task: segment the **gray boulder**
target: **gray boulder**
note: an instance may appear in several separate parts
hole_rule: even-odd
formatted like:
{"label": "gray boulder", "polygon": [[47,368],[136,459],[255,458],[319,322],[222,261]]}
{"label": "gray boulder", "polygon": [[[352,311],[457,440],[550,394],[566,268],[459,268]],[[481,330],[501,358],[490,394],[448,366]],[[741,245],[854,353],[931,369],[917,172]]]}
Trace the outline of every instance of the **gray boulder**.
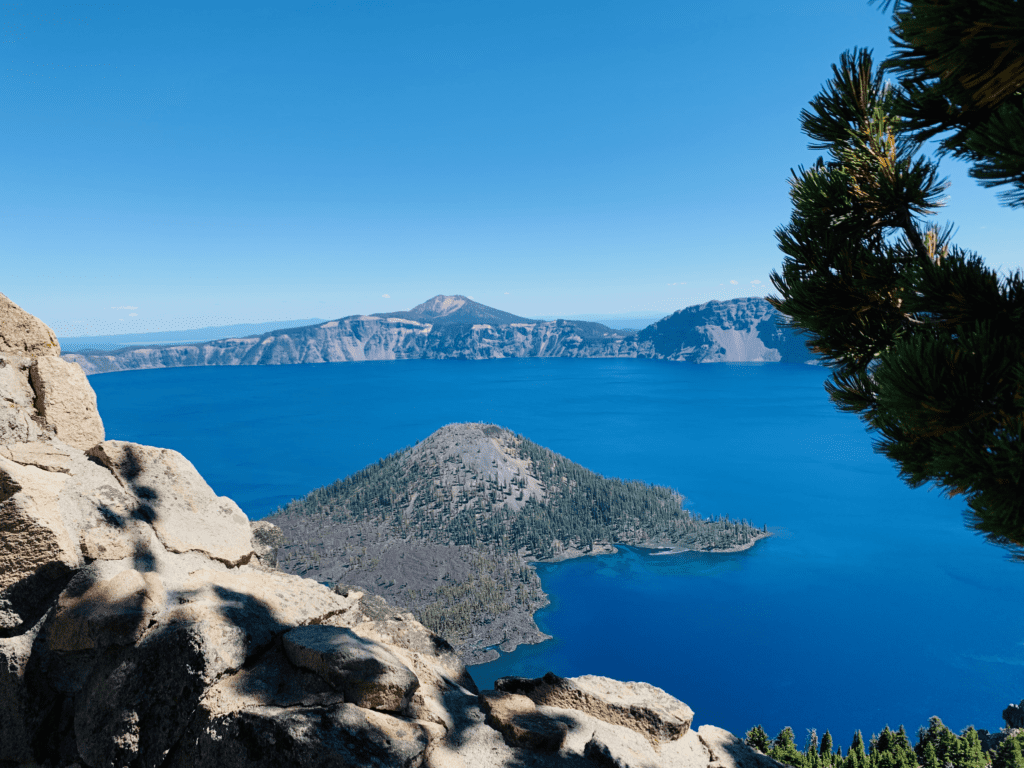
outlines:
{"label": "gray boulder", "polygon": [[191,463],[176,451],[112,440],[100,443],[87,452],[110,470],[124,488],[140,500],[140,515],[150,524],[165,547],[172,552],[181,553],[197,551],[231,566],[246,563],[253,553],[252,537],[248,518],[230,498],[217,496]]}
{"label": "gray boulder", "polygon": [[565,723],[538,711],[534,702],[526,696],[496,690],[481,692],[480,697],[481,706],[488,716],[487,722],[497,729],[514,745],[549,752],[559,751],[570,731]]}
{"label": "gray boulder", "polygon": [[75,578],[58,600],[56,613],[49,626],[48,645],[52,651],[72,651],[87,650],[110,645],[133,645],[143,637],[152,620],[165,608],[167,596],[161,577],[156,573],[126,569],[109,579],[94,583],[89,579],[78,585]]}
{"label": "gray boulder", "polygon": [[283,635],[283,647],[287,657],[296,666],[316,673],[335,689],[344,693],[345,701],[366,708],[391,712],[402,712],[406,710],[413,694],[420,684],[416,675],[382,644],[360,637],[348,628],[325,626],[304,626],[292,630]]}
{"label": "gray boulder", "polygon": [[32,624],[44,613],[49,603],[64,586],[83,561],[76,542],[67,529],[58,504],[58,497],[69,476],[51,472],[0,458],[0,629],[9,631]]}
{"label": "gray boulder", "polygon": [[81,367],[75,363],[70,363],[58,357],[40,357],[33,361],[30,371],[30,380],[36,395],[36,410],[45,424],[53,428],[57,437],[67,444],[86,451],[104,440],[104,428],[97,409],[96,397]]}
{"label": "gray boulder", "polygon": [[562,678],[550,672],[543,677],[535,679],[508,677],[497,680],[495,685],[498,690],[527,696],[537,704],[582,711],[606,722],[625,726],[645,735],[655,743],[679,739],[689,730],[694,713],[688,706],[659,688],[642,682],[622,682],[603,677],[588,675],[572,678]]}

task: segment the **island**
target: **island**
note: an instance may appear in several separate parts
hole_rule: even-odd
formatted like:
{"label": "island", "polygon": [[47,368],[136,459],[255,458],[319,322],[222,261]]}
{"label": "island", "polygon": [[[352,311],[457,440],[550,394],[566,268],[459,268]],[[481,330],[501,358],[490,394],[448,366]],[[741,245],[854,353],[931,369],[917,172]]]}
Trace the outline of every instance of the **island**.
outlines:
{"label": "island", "polygon": [[744,520],[705,519],[684,508],[684,496],[668,487],[604,477],[501,426],[481,423],[457,423],[444,426],[425,439],[392,454],[342,480],[317,489],[264,518],[279,527],[285,539],[278,552],[278,568],[344,590],[351,587],[370,592],[414,614],[419,621],[449,641],[467,664],[485,663],[521,644],[549,639],[536,625],[532,614],[548,603],[533,563],[616,552],[616,544],[647,548],[665,554],[689,551],[732,552],[748,548],[771,533]]}

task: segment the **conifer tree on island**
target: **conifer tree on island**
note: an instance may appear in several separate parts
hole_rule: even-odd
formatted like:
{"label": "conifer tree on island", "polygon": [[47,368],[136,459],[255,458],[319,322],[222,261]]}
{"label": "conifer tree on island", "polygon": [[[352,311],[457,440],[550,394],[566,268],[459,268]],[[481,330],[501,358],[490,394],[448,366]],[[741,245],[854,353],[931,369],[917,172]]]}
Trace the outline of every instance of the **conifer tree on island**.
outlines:
{"label": "conifer tree on island", "polygon": [[[971,174],[987,187],[1010,185],[1000,196],[1004,205],[1024,208],[1024,3],[1012,0],[897,0],[891,31],[898,52],[876,69],[870,51],[845,52],[822,91],[801,114],[802,129],[812,140],[809,148],[827,151],[830,159],[793,173],[790,192],[794,207],[790,223],[775,232],[785,263],[770,279],[782,298],[768,298],[834,371],[825,387],[838,409],[858,414],[880,436],[875,449],[897,463],[901,477],[913,488],[932,480],[950,496],[965,495],[968,525],[1024,561],[1024,279],[1019,271],[1003,280],[976,255],[951,243],[952,225],[942,228],[923,220],[943,204],[947,183],[938,178],[938,162],[916,155],[925,140],[949,132],[939,150],[972,162]],[[884,70],[899,72],[899,87],[882,80]]]}

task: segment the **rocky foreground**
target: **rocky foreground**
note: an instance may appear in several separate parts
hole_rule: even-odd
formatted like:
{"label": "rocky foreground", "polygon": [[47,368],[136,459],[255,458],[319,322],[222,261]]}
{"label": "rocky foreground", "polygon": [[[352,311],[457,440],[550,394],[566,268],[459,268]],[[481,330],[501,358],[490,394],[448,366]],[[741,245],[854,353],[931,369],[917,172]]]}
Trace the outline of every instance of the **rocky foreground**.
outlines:
{"label": "rocky foreground", "polygon": [[106,439],[93,392],[81,368],[62,359],[53,331],[0,294],[0,765],[105,768],[221,768],[302,766],[476,768],[495,766],[775,767],[779,765],[717,727],[691,728],[693,713],[686,705],[653,686],[594,677],[501,680],[497,690],[480,693],[452,648],[410,616],[359,590],[331,590],[314,581],[275,570],[274,526],[251,522],[232,500],[217,496],[189,462],[176,451]]}
{"label": "rocky foreground", "polygon": [[406,312],[351,316],[324,323],[240,338],[227,338],[200,344],[182,344],[134,348],[111,352],[84,352],[64,355],[66,360],[79,364],[87,374],[151,368],[220,365],[262,365],[414,359],[492,359],[516,357],[639,358],[692,362],[764,362],[817,363],[817,357],[807,350],[800,336],[784,326],[783,317],[761,297],[708,302],[678,311],[638,332],[613,329],[598,323],[566,320],[542,321],[518,317],[459,296],[438,296]]}

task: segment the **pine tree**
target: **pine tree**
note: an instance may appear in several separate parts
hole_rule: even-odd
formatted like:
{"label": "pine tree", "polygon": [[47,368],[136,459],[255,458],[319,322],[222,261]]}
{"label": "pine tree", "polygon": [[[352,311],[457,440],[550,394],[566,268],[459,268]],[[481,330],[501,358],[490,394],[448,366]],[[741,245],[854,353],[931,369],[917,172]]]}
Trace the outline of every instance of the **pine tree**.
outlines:
{"label": "pine tree", "polygon": [[929,718],[929,725],[927,729],[921,728],[918,732],[918,744],[915,750],[920,763],[924,762],[926,745],[932,745],[939,766],[945,766],[946,762],[951,762],[957,742],[957,736],[936,716]]}
{"label": "pine tree", "polygon": [[816,729],[811,728],[808,732],[806,741],[804,755],[804,765],[808,768],[818,768],[820,762],[819,753],[819,744]]}
{"label": "pine tree", "polygon": [[922,751],[921,764],[922,768],[942,768],[942,767],[937,757],[934,744],[930,741],[924,743]]}
{"label": "pine tree", "polygon": [[832,752],[833,748],[833,740],[829,731],[827,729],[822,738],[819,750],[819,754],[822,763],[829,766],[833,765],[835,757]]}
{"label": "pine tree", "polygon": [[1019,736],[1008,736],[1000,743],[992,762],[992,768],[1024,768],[1024,756],[1022,756],[1022,741],[1024,741],[1024,735]]}
{"label": "pine tree", "polygon": [[860,730],[856,730],[850,748],[848,752],[846,764],[848,768],[866,768],[868,762],[863,737]]}
{"label": "pine tree", "polygon": [[763,753],[767,754],[770,748],[770,741],[768,736],[761,725],[759,724],[747,732],[745,739],[746,744]]}
{"label": "pine tree", "polygon": [[[1010,208],[1024,206],[1024,167],[1021,163],[1019,137],[1024,134],[1024,58],[1014,47],[1024,36],[1024,16],[1015,0],[987,0],[983,2],[958,2],[954,0],[897,0],[893,21],[894,45],[898,52],[885,61],[883,69],[900,73],[906,96],[899,101],[897,112],[915,132],[915,140],[924,141],[949,130],[955,131],[940,143],[939,153],[969,159],[975,166],[969,173],[987,188],[1011,183],[1017,190],[999,194]],[[892,0],[884,0],[883,9],[887,9]]]}
{"label": "pine tree", "polygon": [[795,744],[795,736],[791,727],[787,726],[775,737],[773,744],[768,753],[769,756],[778,761],[799,768],[804,768],[804,757]]}
{"label": "pine tree", "polygon": [[[908,72],[899,90],[883,80],[868,51],[845,52],[824,89],[801,114],[802,129],[813,141],[810,148],[829,151],[830,159],[793,174],[791,188],[794,210],[789,224],[775,233],[785,257],[781,275],[773,272],[770,280],[783,298],[766,298],[835,372],[825,386],[837,409],[860,414],[870,430],[880,433],[875,447],[898,465],[900,476],[913,488],[933,481],[951,496],[965,494],[969,525],[1024,560],[1024,352],[1024,278],[1019,271],[1003,280],[979,258],[951,244],[952,227],[923,226],[922,219],[942,205],[946,183],[938,179],[938,163],[915,155],[920,146],[919,129],[950,112],[968,127],[954,138],[994,183],[1015,183],[1016,204],[1024,205],[1024,68],[1020,54],[1008,55],[1022,25],[1018,1],[1000,0],[972,3],[961,0],[907,0],[909,16],[899,17],[915,51],[891,67]],[[969,54],[958,61],[984,81],[974,87],[955,86],[946,65],[969,8],[986,7],[979,17],[999,20],[994,28],[973,28],[970,37],[999,38],[1005,44],[1004,61],[991,70],[977,69]],[[998,99],[979,109],[966,96]],[[928,114],[916,123],[905,115],[917,108]],[[921,84],[937,77],[939,85]]]}
{"label": "pine tree", "polygon": [[951,759],[954,768],[985,768],[989,762],[982,749],[978,733],[972,726],[968,726],[957,739]]}

